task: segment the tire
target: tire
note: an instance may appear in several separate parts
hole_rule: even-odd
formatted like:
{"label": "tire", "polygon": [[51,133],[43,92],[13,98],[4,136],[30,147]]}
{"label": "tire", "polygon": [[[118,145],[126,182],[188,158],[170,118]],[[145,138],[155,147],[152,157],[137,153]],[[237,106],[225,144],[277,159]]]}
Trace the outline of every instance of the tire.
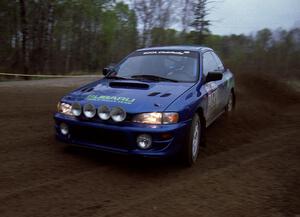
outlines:
{"label": "tire", "polygon": [[198,114],[195,114],[193,118],[190,130],[186,140],[186,145],[184,146],[183,157],[183,164],[189,167],[193,166],[196,162],[199,152],[202,134],[205,131],[201,130],[202,125],[201,120]]}
{"label": "tire", "polygon": [[235,106],[235,95],[233,91],[231,91],[230,94],[227,104],[225,108],[226,113],[228,113],[232,112]]}

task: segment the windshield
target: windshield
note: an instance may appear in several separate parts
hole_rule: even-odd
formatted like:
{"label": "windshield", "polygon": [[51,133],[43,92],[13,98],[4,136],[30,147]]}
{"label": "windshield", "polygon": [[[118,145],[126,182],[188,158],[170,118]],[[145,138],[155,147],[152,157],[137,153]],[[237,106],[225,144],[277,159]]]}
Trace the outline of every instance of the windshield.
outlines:
{"label": "windshield", "polygon": [[165,51],[141,51],[135,52],[129,56],[115,68],[113,73],[111,73],[110,77],[117,77],[125,79],[148,80],[160,81],[179,82],[193,82],[197,81],[198,77],[198,57],[197,52],[185,51]]}

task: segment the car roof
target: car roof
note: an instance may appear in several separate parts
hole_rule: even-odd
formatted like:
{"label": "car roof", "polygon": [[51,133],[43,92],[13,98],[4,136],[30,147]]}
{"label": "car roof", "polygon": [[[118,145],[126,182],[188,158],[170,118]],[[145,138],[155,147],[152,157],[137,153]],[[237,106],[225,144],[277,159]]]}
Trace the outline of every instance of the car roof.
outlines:
{"label": "car roof", "polygon": [[212,50],[211,48],[199,45],[177,45],[173,46],[167,46],[151,47],[139,49],[136,51],[144,51],[161,50],[179,50],[192,51],[203,52],[208,50]]}

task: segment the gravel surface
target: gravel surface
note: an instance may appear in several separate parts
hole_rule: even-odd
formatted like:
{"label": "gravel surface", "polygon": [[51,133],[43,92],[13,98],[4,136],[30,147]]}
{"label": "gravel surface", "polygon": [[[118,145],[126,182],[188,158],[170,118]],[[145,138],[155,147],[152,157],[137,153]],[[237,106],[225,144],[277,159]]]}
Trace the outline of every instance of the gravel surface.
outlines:
{"label": "gravel surface", "polygon": [[93,216],[120,216],[124,217],[161,216],[237,216],[300,217],[300,97],[299,93],[273,81],[257,80],[246,75],[240,75],[237,79],[237,107],[233,114],[219,118],[207,131],[207,147],[202,149],[197,164],[191,168],[185,168],[174,160],[164,161],[160,160],[138,159],[95,151],[69,147],[55,140],[52,116],[59,98],[76,87],[94,80],[81,78],[7,82],[0,82],[0,208],[0,216],[28,217]]}

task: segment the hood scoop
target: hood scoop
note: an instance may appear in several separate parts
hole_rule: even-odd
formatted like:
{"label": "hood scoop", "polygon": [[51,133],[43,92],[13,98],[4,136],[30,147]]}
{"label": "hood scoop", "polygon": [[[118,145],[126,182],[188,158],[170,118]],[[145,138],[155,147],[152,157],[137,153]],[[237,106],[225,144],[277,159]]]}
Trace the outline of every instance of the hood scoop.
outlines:
{"label": "hood scoop", "polygon": [[109,85],[111,88],[116,88],[133,89],[148,89],[149,87],[149,85],[144,83],[138,83],[122,82],[110,82]]}

